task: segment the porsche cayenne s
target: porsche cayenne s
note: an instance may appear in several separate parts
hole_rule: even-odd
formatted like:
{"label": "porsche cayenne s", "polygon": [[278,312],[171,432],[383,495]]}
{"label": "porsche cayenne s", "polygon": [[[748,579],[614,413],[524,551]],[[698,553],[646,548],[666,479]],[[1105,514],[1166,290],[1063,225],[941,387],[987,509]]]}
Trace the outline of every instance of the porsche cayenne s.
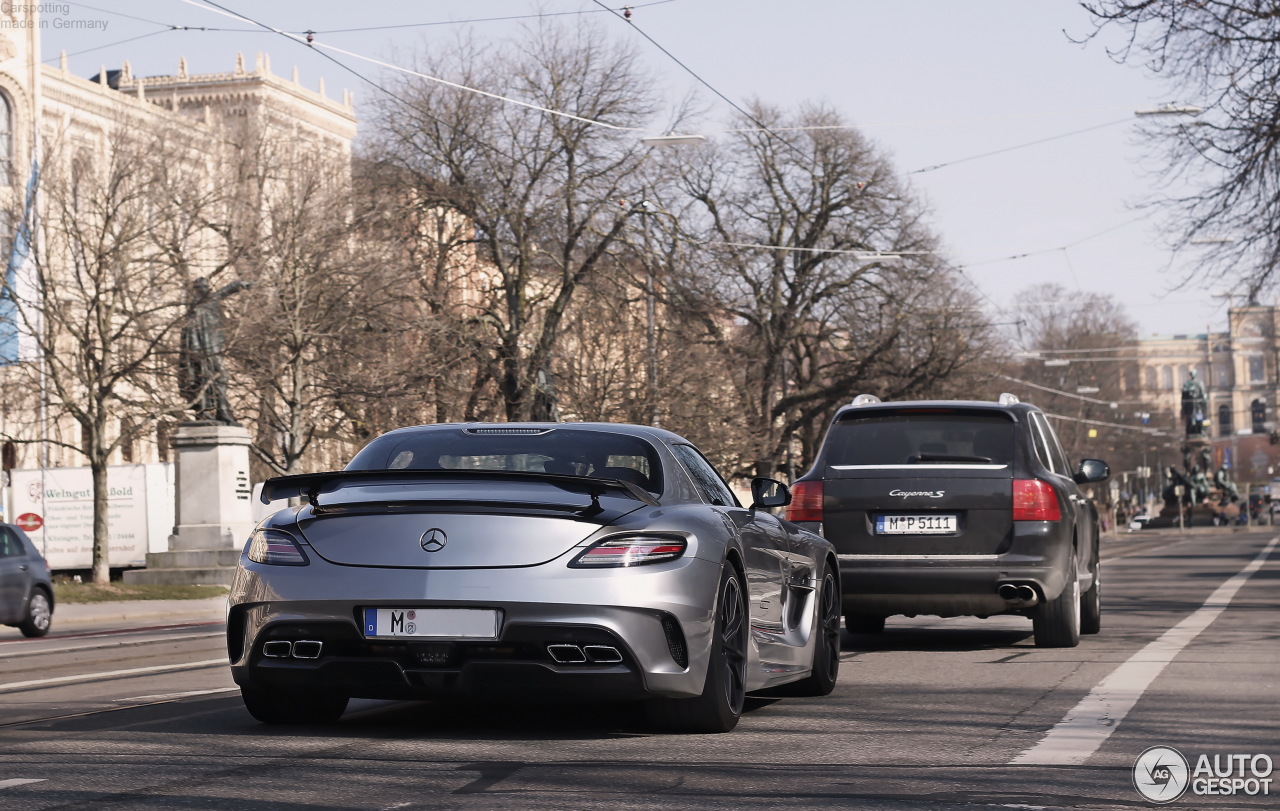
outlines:
{"label": "porsche cayenne s", "polygon": [[735,727],[747,693],[787,684],[791,694],[826,695],[838,674],[840,601],[838,565],[830,543],[770,513],[790,499],[786,486],[765,478],[752,482],[753,503],[745,508],[702,453],[683,438],[664,430],[627,424],[438,424],[394,430],[371,441],[342,471],[279,477],[265,483],[262,500],[298,497],[305,505],[279,511],[258,525],[242,553],[229,598],[227,641],[232,673],[249,713],[265,723],[325,722],[340,717],[350,698],[418,699],[446,695],[590,698],[645,701],[651,721],[665,728],[718,733]]}
{"label": "porsche cayenne s", "polygon": [[879,633],[887,616],[1020,614],[1031,618],[1036,646],[1074,647],[1082,633],[1098,633],[1101,619],[1098,511],[1079,485],[1105,481],[1110,471],[1101,460],[1085,459],[1071,468],[1045,412],[1006,393],[998,402],[968,401],[883,402],[869,394],[838,410],[811,470],[796,481],[788,518],[823,533],[836,547],[841,568],[846,627],[852,633]]}

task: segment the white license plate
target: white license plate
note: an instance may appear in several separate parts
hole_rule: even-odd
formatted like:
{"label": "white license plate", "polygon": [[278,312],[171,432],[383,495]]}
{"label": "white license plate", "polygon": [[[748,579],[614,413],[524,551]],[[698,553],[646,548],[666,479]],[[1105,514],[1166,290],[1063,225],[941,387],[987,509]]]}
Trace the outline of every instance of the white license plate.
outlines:
{"label": "white license plate", "polygon": [[956,534],[958,525],[957,515],[926,514],[928,515],[881,515],[876,518],[876,534],[910,534],[914,535],[933,534]]}
{"label": "white license plate", "polygon": [[496,609],[417,608],[364,608],[364,633],[367,638],[401,638],[406,637],[464,639],[497,639],[501,617]]}

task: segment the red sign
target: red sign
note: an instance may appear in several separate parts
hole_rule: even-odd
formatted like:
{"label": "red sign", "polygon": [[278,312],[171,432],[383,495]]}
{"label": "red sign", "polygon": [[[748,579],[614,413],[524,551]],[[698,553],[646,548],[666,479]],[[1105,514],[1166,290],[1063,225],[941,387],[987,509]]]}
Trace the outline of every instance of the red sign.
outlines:
{"label": "red sign", "polygon": [[43,519],[38,514],[32,513],[25,513],[18,516],[15,522],[24,532],[30,532],[41,529],[43,525]]}

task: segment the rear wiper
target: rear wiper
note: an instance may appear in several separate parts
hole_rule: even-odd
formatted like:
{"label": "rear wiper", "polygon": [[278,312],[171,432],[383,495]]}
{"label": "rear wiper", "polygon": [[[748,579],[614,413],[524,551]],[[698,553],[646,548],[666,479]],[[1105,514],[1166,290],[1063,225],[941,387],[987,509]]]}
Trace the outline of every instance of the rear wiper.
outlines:
{"label": "rear wiper", "polygon": [[945,454],[921,452],[908,458],[908,463],[935,462],[984,463],[988,464],[992,462],[991,457],[986,457],[973,455]]}

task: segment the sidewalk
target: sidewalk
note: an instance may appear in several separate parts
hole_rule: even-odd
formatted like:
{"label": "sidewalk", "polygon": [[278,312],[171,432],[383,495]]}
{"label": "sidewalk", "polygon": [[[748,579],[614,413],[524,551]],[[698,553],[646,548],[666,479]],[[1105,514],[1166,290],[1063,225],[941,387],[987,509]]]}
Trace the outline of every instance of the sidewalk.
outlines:
{"label": "sidewalk", "polygon": [[102,630],[109,627],[137,627],[206,622],[220,622],[225,620],[227,599],[224,595],[212,598],[185,600],[143,600],[61,604],[55,606],[51,631],[54,634],[88,630]]}

